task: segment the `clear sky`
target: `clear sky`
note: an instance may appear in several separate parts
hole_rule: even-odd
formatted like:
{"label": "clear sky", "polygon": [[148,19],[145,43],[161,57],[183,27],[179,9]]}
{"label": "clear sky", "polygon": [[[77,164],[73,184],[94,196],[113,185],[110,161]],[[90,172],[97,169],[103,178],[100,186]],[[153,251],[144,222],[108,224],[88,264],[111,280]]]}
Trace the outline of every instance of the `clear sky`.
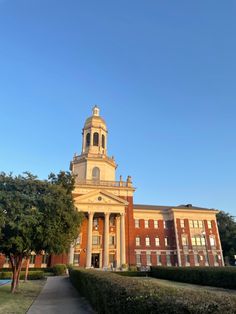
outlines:
{"label": "clear sky", "polygon": [[131,175],[136,188],[135,203],[166,205],[192,204],[205,207],[222,209],[236,216],[236,1],[229,0],[225,1],[205,0],[196,1],[122,0],[117,1],[89,0],[0,0],[0,170],[17,174],[28,170],[44,179],[52,171],[67,170],[74,153],[81,151],[81,130],[85,120],[91,113],[92,105],[98,104],[109,128],[109,155],[114,155],[118,164],[117,177]]}

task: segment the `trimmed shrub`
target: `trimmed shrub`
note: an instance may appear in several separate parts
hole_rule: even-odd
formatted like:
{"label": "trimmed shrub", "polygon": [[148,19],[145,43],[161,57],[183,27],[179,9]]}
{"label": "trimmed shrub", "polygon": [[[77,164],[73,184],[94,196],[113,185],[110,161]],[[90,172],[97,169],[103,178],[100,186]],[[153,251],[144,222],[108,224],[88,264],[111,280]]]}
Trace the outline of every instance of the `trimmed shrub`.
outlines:
{"label": "trimmed shrub", "polygon": [[133,277],[148,277],[150,273],[151,272],[131,271],[127,271],[123,272],[116,272],[114,273],[122,276]]}
{"label": "trimmed shrub", "polygon": [[[44,272],[42,271],[29,271],[28,275],[28,279],[30,280],[34,280],[43,279],[44,277]],[[0,275],[0,279],[11,279],[12,277],[12,272],[1,272]],[[20,275],[20,279],[24,279],[25,277],[25,272],[23,271],[21,271]]]}
{"label": "trimmed shrub", "polygon": [[[29,271],[42,271],[46,273],[52,273],[53,271],[52,267],[42,268],[37,267],[39,268],[37,268],[31,267],[30,266]],[[0,271],[1,272],[7,272],[11,271],[11,268],[2,268]],[[21,269],[23,270],[21,271],[25,271],[25,267]]]}
{"label": "trimmed shrub", "polygon": [[55,264],[52,269],[53,269],[53,272],[55,276],[59,276],[64,275],[66,274],[66,270],[67,268],[65,264]]}
{"label": "trimmed shrub", "polygon": [[152,280],[143,278],[132,278],[120,276],[113,273],[90,270],[70,270],[70,278],[73,284],[83,296],[87,298],[93,307],[98,313],[111,314],[118,314],[122,313],[131,314],[146,313],[183,314],[191,313],[195,314],[216,313],[224,313],[231,314],[235,313],[236,305],[236,298],[224,295],[224,297],[205,291],[201,292],[192,290],[160,286]]}
{"label": "trimmed shrub", "polygon": [[158,266],[156,267],[151,267],[150,276],[156,278],[165,279],[182,282],[195,284],[212,286],[225,288],[232,289],[236,289],[236,267],[162,267]]}

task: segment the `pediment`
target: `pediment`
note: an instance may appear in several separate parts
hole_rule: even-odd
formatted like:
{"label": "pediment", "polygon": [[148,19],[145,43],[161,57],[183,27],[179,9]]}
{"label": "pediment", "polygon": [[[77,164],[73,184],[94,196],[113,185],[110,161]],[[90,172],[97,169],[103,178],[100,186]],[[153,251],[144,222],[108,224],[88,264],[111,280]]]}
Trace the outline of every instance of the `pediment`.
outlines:
{"label": "pediment", "polygon": [[97,190],[93,191],[83,195],[75,197],[74,201],[78,204],[87,204],[108,205],[112,205],[127,206],[129,203],[123,199],[109,192],[102,190]]}

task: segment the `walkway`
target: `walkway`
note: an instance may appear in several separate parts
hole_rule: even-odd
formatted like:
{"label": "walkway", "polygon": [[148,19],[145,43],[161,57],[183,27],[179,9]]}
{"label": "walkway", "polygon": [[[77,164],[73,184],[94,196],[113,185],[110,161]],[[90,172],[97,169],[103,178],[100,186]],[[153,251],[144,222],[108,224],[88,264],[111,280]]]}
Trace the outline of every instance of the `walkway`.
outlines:
{"label": "walkway", "polygon": [[49,277],[43,289],[30,308],[26,314],[39,314],[43,313],[52,314],[88,314],[93,314],[95,313],[90,306],[86,300],[78,294],[77,290],[72,286],[68,277],[57,276],[59,277]]}

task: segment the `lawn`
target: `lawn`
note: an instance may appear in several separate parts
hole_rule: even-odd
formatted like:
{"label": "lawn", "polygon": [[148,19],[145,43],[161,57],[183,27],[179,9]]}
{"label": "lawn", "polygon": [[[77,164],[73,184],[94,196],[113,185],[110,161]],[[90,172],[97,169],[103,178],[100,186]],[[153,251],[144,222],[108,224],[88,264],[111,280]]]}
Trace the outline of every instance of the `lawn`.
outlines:
{"label": "lawn", "polygon": [[31,305],[34,300],[40,292],[42,288],[46,282],[46,280],[34,280],[23,283],[25,282],[20,282],[20,286],[18,291],[14,294],[11,294],[10,289],[10,284],[6,285],[0,287],[0,313],[9,314],[25,314]]}

